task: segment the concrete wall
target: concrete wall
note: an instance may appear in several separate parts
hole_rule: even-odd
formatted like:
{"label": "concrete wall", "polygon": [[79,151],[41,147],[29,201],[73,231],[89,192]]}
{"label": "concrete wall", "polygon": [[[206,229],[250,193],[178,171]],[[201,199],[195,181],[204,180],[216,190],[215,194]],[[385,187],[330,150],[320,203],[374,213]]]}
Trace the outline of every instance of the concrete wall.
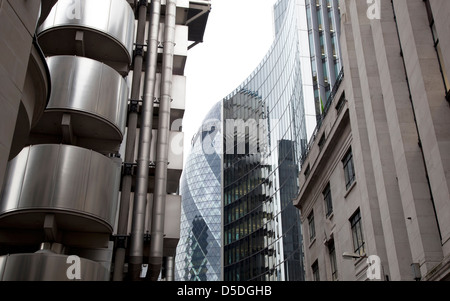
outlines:
{"label": "concrete wall", "polygon": [[0,133],[0,185],[3,181],[4,175],[10,151],[21,101],[32,44],[32,38],[35,32],[37,22],[39,15],[40,1],[12,0],[0,0],[0,81],[1,85],[0,94],[0,118],[1,122]]}

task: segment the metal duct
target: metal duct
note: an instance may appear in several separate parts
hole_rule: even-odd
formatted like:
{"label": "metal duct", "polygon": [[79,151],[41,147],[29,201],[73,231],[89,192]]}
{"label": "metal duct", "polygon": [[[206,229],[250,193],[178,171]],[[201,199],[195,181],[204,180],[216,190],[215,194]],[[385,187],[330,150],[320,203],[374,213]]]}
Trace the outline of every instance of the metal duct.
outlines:
{"label": "metal duct", "polygon": [[151,280],[157,280],[161,269],[163,255],[164,233],[164,224],[167,177],[167,171],[169,147],[170,121],[171,99],[174,48],[176,17],[176,0],[166,0],[165,31],[163,45],[164,47],[161,86],[161,96],[159,112],[159,122],[157,144],[157,152],[155,176],[155,183],[154,200],[152,216],[151,239],[149,261],[149,271]]}
{"label": "metal duct", "polygon": [[[131,93],[131,109],[128,116],[128,121],[127,136],[124,162],[129,164],[133,162],[134,158],[136,134],[138,115],[137,109],[140,97],[140,87],[142,72],[144,50],[143,49],[144,45],[147,9],[147,1],[139,1],[138,20],[136,42],[136,53],[134,63],[133,75]],[[117,236],[126,236],[127,234],[128,216],[132,182],[132,175],[131,174],[125,174],[122,179],[122,186],[120,204],[120,210],[119,214]],[[123,277],[123,271],[126,253],[125,250],[125,244],[117,247],[116,251],[114,272],[113,277],[113,281],[121,281]]]}
{"label": "metal duct", "polygon": [[140,132],[138,151],[137,168],[136,185],[134,199],[130,253],[130,274],[133,279],[139,279],[143,260],[145,218],[147,199],[150,156],[150,151],[152,138],[153,106],[154,101],[157,66],[158,50],[158,38],[161,9],[161,0],[153,0],[151,8],[151,21],[148,33],[148,40],[146,68],[144,87],[144,96],[141,115]]}
{"label": "metal duct", "polygon": [[173,256],[167,256],[165,259],[165,280],[168,281],[174,281],[174,276],[175,266],[174,262],[175,260]]}

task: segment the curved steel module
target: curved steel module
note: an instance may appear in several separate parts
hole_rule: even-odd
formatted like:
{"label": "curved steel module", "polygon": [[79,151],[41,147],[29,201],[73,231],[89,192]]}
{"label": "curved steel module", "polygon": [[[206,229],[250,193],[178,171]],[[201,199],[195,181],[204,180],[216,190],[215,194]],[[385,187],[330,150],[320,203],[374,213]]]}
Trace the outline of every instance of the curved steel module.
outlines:
{"label": "curved steel module", "polygon": [[89,57],[115,66],[119,63],[131,64],[134,36],[134,14],[128,2],[124,0],[97,0],[93,1],[81,0],[76,1],[66,0],[59,0],[52,10],[47,18],[37,30],[39,41],[44,51],[48,55],[77,55]]}
{"label": "curved steel module", "polygon": [[117,210],[121,168],[120,163],[93,151],[74,146],[44,144],[24,148],[22,152],[10,162],[2,195],[0,197],[0,226],[17,227],[27,229],[41,229],[47,213],[54,214],[58,225],[58,229],[83,232],[90,232],[111,233],[113,228]]}
{"label": "curved steel module", "polygon": [[[126,81],[112,68],[104,64],[91,59],[72,56],[55,56],[47,59],[53,84],[50,99],[44,114],[38,124],[33,131],[42,134],[59,135],[60,129],[54,124],[60,124],[63,113],[70,113],[73,132],[76,137],[90,138],[98,141],[99,147],[104,147],[100,141],[105,139],[115,141],[119,145],[122,141],[126,125],[128,87]],[[95,144],[90,147],[97,151]]]}
{"label": "curved steel module", "polygon": [[41,13],[38,22],[38,26],[39,26],[44,22],[51,10],[58,0],[42,0],[41,3]]}
{"label": "curved steel module", "polygon": [[75,267],[71,263],[75,264],[68,255],[62,255],[49,252],[42,253],[38,252],[29,254],[13,254],[0,257],[0,279],[3,281],[66,281],[74,280],[85,281],[107,281],[109,275],[108,271],[101,263],[78,257],[79,262],[79,274],[72,274],[72,267]]}

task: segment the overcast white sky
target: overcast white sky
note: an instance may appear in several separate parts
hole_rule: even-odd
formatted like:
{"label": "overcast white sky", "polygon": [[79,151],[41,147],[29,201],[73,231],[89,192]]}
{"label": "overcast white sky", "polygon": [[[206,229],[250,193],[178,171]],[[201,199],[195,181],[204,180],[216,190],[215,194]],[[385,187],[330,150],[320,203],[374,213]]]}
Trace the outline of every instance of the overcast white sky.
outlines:
{"label": "overcast white sky", "polygon": [[245,80],[259,64],[271,46],[274,37],[273,20],[273,5],[278,0],[211,0],[212,7],[207,24],[203,43],[199,44],[188,51],[185,73],[187,78],[186,107],[183,123],[183,131],[185,135],[185,159],[190,150],[191,139],[200,126],[203,119],[213,105],[229,94]]}

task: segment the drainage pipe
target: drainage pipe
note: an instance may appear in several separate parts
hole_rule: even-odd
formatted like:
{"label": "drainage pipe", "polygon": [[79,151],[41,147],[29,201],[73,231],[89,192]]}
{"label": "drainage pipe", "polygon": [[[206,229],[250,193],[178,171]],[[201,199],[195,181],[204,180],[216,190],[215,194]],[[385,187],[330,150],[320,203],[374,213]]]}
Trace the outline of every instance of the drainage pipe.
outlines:
{"label": "drainage pipe", "polygon": [[[140,96],[140,87],[142,72],[144,50],[145,33],[147,9],[147,1],[139,1],[138,14],[138,19],[136,39],[136,51],[134,59],[134,63],[131,93],[131,100],[132,104],[128,116],[127,135],[125,153],[124,163],[132,164],[134,159],[134,154],[138,116],[136,102],[138,103]],[[131,172],[123,174],[121,192],[117,234],[118,237],[127,235],[129,207],[132,182],[132,177]],[[113,281],[123,281],[123,270],[125,261],[126,249],[126,244],[121,244],[116,247],[115,262],[114,266]]]}
{"label": "drainage pipe", "polygon": [[171,97],[173,70],[173,63],[175,39],[176,11],[176,0],[166,0],[165,29],[163,47],[163,60],[161,82],[161,97],[159,109],[159,118],[157,144],[155,179],[154,201],[152,214],[151,237],[149,260],[149,264],[150,280],[157,280],[161,270],[163,255],[165,206],[167,190],[167,176],[169,145],[170,123]]}
{"label": "drainage pipe", "polygon": [[151,21],[148,33],[148,49],[144,87],[144,96],[141,117],[139,144],[137,164],[136,186],[134,198],[133,214],[130,251],[130,274],[133,280],[137,280],[141,277],[141,269],[143,262],[145,219],[147,201],[148,183],[150,159],[150,152],[152,136],[153,109],[156,79],[158,50],[158,41],[161,7],[161,0],[153,0],[151,7]]}

